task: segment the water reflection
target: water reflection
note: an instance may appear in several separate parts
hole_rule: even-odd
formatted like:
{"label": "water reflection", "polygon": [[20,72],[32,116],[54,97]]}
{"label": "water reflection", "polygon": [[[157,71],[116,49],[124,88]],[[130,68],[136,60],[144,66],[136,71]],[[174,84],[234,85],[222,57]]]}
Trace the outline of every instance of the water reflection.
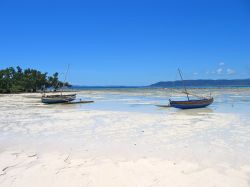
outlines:
{"label": "water reflection", "polygon": [[187,110],[180,109],[176,109],[176,114],[181,115],[185,115],[198,116],[202,116],[202,115],[214,113],[214,110],[210,108],[199,108],[195,109],[185,109]]}

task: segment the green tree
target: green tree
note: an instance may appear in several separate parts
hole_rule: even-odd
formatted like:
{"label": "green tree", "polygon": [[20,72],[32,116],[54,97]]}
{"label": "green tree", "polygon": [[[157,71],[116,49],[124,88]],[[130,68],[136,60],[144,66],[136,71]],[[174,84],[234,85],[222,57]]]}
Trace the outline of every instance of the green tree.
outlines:
{"label": "green tree", "polygon": [[42,90],[47,88],[52,87],[56,90],[62,87],[63,86],[70,86],[69,82],[64,84],[59,80],[58,75],[58,73],[54,73],[52,76],[48,76],[48,74],[37,70],[28,68],[29,69],[22,70],[22,68],[18,66],[17,65],[16,69],[12,67],[6,68],[7,69],[0,70],[0,93],[8,93],[29,92],[35,92],[39,90]]}

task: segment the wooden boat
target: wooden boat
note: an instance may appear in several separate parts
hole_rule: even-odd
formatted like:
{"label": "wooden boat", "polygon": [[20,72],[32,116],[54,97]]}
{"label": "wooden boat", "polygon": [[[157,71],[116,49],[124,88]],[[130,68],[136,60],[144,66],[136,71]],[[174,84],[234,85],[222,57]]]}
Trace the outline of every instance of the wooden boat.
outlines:
{"label": "wooden boat", "polygon": [[[211,104],[212,104],[214,100],[213,97],[202,97],[192,94],[188,92],[186,88],[183,82],[184,89],[185,91],[182,93],[185,93],[187,97],[187,100],[183,101],[175,101],[169,100],[169,105],[172,107],[182,109],[186,109],[201,108],[206,107]],[[194,99],[190,100],[189,95],[192,95],[197,97],[200,99]],[[182,80],[183,81],[182,75],[180,69],[178,69],[180,76]]]}
{"label": "wooden boat", "polygon": [[65,103],[70,102],[76,99],[76,94],[72,94],[64,95],[60,94],[62,95],[43,95],[41,99],[42,103],[49,104]]}
{"label": "wooden boat", "polygon": [[55,98],[64,96],[67,97],[76,97],[76,94],[63,94],[65,95],[61,94],[54,94],[50,95],[43,95],[43,97],[50,98]]}
{"label": "wooden boat", "polygon": [[214,99],[212,98],[206,98],[202,99],[193,100],[181,101],[171,101],[170,99],[170,106],[176,108],[184,109],[201,108],[206,107],[211,104],[212,104]]}
{"label": "wooden boat", "polygon": [[[61,89],[61,93],[59,94],[54,94],[46,95],[45,93],[42,95],[41,102],[46,104],[50,104],[65,103],[70,102],[76,99],[76,94],[63,94],[63,89]],[[67,75],[68,74],[69,66],[68,64],[68,66],[67,71],[65,75],[65,79],[62,87],[63,88],[65,84]]]}

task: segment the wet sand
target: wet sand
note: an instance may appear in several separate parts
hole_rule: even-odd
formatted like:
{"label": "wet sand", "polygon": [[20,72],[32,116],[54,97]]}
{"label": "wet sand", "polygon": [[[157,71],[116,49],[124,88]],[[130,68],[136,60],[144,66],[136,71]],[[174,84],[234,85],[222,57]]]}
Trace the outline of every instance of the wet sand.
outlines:
{"label": "wet sand", "polygon": [[0,119],[0,186],[61,186],[174,186],[222,186],[229,187],[250,185],[250,125],[250,119],[245,111],[249,108],[249,89],[239,90],[214,91],[217,102],[209,108],[193,110],[159,109],[153,105],[163,102],[166,96],[160,91],[141,91],[135,92],[129,91],[98,91],[88,90],[79,92],[78,97],[84,97],[96,100],[94,104],[66,105],[45,105],[40,102],[38,94],[0,95],[1,112]]}

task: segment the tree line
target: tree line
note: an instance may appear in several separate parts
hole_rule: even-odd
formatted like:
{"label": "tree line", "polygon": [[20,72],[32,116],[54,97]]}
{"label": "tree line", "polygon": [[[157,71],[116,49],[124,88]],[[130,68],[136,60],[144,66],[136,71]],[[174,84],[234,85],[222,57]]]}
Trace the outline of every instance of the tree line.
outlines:
{"label": "tree line", "polygon": [[61,88],[64,86],[68,86],[66,87],[72,86],[68,83],[63,83],[63,82],[59,80],[58,75],[59,75],[56,71],[52,76],[48,76],[48,73],[43,73],[40,71],[31,68],[23,69],[21,67],[17,66],[16,68],[11,67],[4,69],[0,70],[0,93],[13,93],[28,92],[32,92],[43,91],[49,88],[56,90]]}

